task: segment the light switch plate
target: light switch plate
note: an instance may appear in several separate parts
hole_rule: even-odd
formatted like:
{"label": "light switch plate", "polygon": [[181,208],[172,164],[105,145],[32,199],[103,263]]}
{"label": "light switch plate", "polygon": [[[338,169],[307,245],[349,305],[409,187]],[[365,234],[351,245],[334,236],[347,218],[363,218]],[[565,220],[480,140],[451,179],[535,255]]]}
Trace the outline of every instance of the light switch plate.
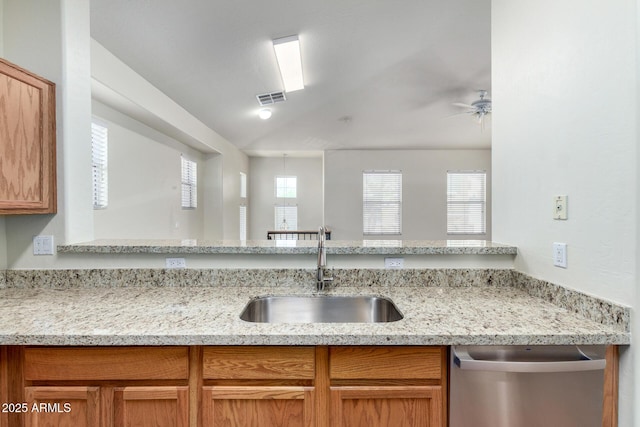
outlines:
{"label": "light switch plate", "polygon": [[568,216],[567,209],[567,195],[559,195],[554,197],[554,207],[553,218],[557,220],[566,220]]}
{"label": "light switch plate", "polygon": [[33,255],[54,255],[54,235],[39,235],[33,237]]}
{"label": "light switch plate", "polygon": [[567,243],[561,243],[553,242],[553,261],[555,266],[563,268],[567,268]]}

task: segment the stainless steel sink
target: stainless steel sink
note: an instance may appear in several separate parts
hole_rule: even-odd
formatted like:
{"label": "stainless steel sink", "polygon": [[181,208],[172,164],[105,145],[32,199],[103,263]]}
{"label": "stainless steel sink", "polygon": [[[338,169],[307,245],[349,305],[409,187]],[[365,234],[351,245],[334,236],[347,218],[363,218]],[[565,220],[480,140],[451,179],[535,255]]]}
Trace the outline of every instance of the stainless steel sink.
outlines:
{"label": "stainless steel sink", "polygon": [[262,323],[368,323],[391,322],[401,320],[403,316],[392,300],[383,297],[369,296],[268,296],[252,299],[245,307],[240,316],[243,321]]}

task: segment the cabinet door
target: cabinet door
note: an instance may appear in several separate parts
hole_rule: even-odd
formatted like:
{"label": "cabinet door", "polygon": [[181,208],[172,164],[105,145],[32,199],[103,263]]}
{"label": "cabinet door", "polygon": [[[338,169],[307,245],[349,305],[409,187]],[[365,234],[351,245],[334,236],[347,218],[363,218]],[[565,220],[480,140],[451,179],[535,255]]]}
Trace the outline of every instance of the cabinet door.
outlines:
{"label": "cabinet door", "polygon": [[203,388],[203,399],[202,412],[203,427],[314,427],[314,393],[312,387],[292,386],[212,386]]}
{"label": "cabinet door", "polygon": [[150,386],[148,387],[130,387],[116,388],[114,392],[114,427],[188,427],[189,419],[188,401],[189,397],[188,386]]}
{"label": "cabinet door", "polygon": [[72,386],[66,387],[43,386],[25,387],[25,399],[27,403],[25,422],[26,427],[94,427],[99,426],[99,387]]}
{"label": "cabinet door", "polygon": [[442,390],[440,386],[341,386],[339,387],[331,387],[331,427],[442,427]]}
{"label": "cabinet door", "polygon": [[55,85],[4,60],[0,60],[0,102],[5,108],[0,109],[0,214],[45,213],[56,213],[55,118]]}

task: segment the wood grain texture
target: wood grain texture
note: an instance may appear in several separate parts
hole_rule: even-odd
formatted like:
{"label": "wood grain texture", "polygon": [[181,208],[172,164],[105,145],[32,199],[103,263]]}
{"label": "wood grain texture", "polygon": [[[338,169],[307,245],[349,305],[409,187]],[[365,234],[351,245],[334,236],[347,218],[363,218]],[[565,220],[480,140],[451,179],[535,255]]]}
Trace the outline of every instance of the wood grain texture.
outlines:
{"label": "wood grain texture", "polygon": [[206,347],[203,351],[203,379],[313,379],[315,374],[315,347],[253,347],[235,346],[233,347]]}
{"label": "wood grain texture", "polygon": [[220,426],[247,427],[259,426],[272,427],[313,427],[315,420],[315,410],[314,391],[312,387],[283,386],[263,387],[258,386],[236,387],[213,387],[203,387],[203,425],[215,427]]}
{"label": "wood grain texture", "polygon": [[42,381],[107,380],[137,380],[188,379],[189,373],[188,347],[123,347],[82,348],[78,347],[60,348],[29,347],[25,349],[24,361],[24,371],[25,379],[31,381]]}
{"label": "wood grain texture", "polygon": [[618,427],[618,404],[619,370],[619,361],[618,346],[608,346],[606,352],[606,366],[604,376],[603,420],[602,421],[602,427]]}
{"label": "wood grain texture", "polygon": [[[25,399],[31,409],[35,403],[37,410],[30,409],[25,415],[25,427],[95,427],[100,425],[99,387],[83,387],[79,386],[65,387],[41,386],[43,387],[25,387]],[[70,405],[65,408],[65,404]]]}
{"label": "wood grain texture", "polygon": [[330,403],[330,391],[329,368],[329,349],[325,346],[316,347],[316,371],[314,383],[316,395],[316,427],[330,427],[330,417],[329,415],[331,410]]}
{"label": "wood grain texture", "polygon": [[373,387],[331,387],[331,418],[333,427],[444,427],[442,416],[442,389],[438,386]]}
{"label": "wood grain texture", "polygon": [[4,60],[0,59],[0,214],[55,213],[57,208],[56,170],[55,84]]}
{"label": "wood grain texture", "polygon": [[187,386],[150,386],[148,387],[132,387],[116,388],[114,392],[113,418],[115,427],[189,427],[189,391]]}
{"label": "wood grain texture", "polygon": [[330,359],[330,379],[439,379],[443,377],[442,363],[443,355],[446,351],[446,347],[403,347],[389,346],[367,347],[331,347],[329,355]]}

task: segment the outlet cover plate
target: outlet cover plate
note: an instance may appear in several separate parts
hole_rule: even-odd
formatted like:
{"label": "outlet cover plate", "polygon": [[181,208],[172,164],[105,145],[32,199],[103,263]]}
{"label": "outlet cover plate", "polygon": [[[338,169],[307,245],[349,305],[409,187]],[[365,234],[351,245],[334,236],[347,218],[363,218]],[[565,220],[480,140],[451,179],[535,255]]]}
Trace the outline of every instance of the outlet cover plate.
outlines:
{"label": "outlet cover plate", "polygon": [[400,257],[385,257],[385,268],[388,269],[402,269],[404,265],[404,259]]}
{"label": "outlet cover plate", "polygon": [[561,243],[553,242],[553,261],[555,266],[563,268],[567,268],[567,243]]}
{"label": "outlet cover plate", "polygon": [[185,258],[166,258],[165,261],[165,265],[167,269],[184,268],[186,268],[186,262]]}

